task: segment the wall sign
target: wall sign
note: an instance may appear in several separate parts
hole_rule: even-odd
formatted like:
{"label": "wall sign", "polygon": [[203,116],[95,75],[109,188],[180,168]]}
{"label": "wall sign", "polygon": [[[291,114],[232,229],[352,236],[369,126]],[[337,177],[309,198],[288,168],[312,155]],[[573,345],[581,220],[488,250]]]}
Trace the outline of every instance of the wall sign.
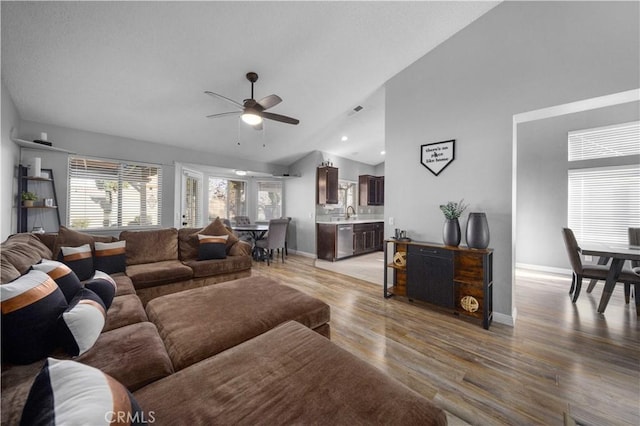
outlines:
{"label": "wall sign", "polygon": [[455,159],[455,139],[446,141],[421,145],[421,164],[424,166],[436,176],[437,176]]}

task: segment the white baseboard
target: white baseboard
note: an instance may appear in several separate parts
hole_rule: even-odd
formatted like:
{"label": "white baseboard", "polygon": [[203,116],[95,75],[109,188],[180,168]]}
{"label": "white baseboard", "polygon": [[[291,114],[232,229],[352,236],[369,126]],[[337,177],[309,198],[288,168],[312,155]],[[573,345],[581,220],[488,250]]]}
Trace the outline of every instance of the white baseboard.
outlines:
{"label": "white baseboard", "polygon": [[516,263],[516,269],[523,269],[527,270],[545,272],[557,274],[561,275],[565,275],[572,276],[572,270],[570,269],[552,267],[548,266],[528,264],[522,263]]}
{"label": "white baseboard", "polygon": [[517,316],[517,308],[514,308],[512,314],[513,315],[509,315],[496,312],[493,312],[493,321],[497,323],[503,324],[512,327],[514,327]]}
{"label": "white baseboard", "polygon": [[310,253],[296,250],[288,249],[289,252],[293,254],[300,255],[300,256],[316,259],[318,255]]}

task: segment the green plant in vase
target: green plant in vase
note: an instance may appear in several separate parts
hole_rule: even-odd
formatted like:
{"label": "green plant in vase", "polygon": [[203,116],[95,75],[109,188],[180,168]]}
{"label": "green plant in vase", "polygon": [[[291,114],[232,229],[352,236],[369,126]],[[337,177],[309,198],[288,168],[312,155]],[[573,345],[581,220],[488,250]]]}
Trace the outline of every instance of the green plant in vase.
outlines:
{"label": "green plant in vase", "polygon": [[443,241],[445,245],[452,246],[458,246],[461,239],[461,233],[458,219],[469,205],[464,203],[462,198],[459,203],[450,201],[445,204],[439,206],[444,215],[446,220],[444,224],[443,233]]}
{"label": "green plant in vase", "polygon": [[28,191],[23,191],[21,195],[22,202],[25,207],[31,207],[38,198],[38,197],[35,193]]}

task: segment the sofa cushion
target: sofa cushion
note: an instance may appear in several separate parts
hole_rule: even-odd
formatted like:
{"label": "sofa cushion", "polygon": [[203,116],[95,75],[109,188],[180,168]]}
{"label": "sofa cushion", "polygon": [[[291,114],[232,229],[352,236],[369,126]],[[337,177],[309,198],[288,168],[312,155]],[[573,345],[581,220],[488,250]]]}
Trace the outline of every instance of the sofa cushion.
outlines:
{"label": "sofa cushion", "polygon": [[2,369],[0,399],[1,403],[0,416],[1,414],[0,424],[5,425],[19,425],[21,415],[31,387],[36,377],[45,362],[41,359],[28,365],[10,365],[3,362]]}
{"label": "sofa cushion", "polygon": [[[94,425],[109,423],[113,417],[108,415],[125,414],[133,419],[141,419],[144,414],[132,395],[122,384],[95,368],[73,361],[48,358],[41,371],[36,378],[31,389],[22,415],[21,424],[28,425],[44,424],[51,425],[81,424]],[[138,425],[143,423],[138,420],[126,424]]]}
{"label": "sofa cushion", "polygon": [[33,265],[32,268],[46,273],[54,280],[65,296],[67,303],[71,301],[82,287],[80,280],[72,269],[64,263],[47,259],[43,259],[40,263]]}
{"label": "sofa cushion", "polygon": [[177,260],[169,260],[167,261],[159,261],[152,263],[129,265],[127,268],[126,273],[131,279],[135,288],[144,288],[151,287],[171,282],[190,279],[193,275],[192,269]]}
{"label": "sofa cushion", "polygon": [[183,261],[192,260],[197,260],[198,256],[199,242],[197,236],[200,231],[205,228],[180,228],[178,231],[179,259]]}
{"label": "sofa cushion", "polygon": [[74,356],[81,355],[90,349],[95,343],[104,327],[106,319],[106,309],[102,301],[98,295],[87,288],[81,289],[65,311],[58,320],[58,340],[62,347],[69,355]]}
{"label": "sofa cushion", "polygon": [[211,236],[210,235],[198,234],[199,245],[198,254],[198,260],[222,259],[226,258],[226,242],[228,238],[228,235]]}
{"label": "sofa cushion", "polygon": [[60,247],[60,251],[58,259],[63,262],[72,269],[80,280],[85,280],[90,278],[94,273],[92,249],[88,243],[77,247],[63,246]]}
{"label": "sofa cushion", "polygon": [[114,279],[107,274],[101,271],[95,271],[94,275],[85,284],[85,288],[89,289],[98,295],[102,301],[106,309],[109,309],[115,296],[117,285]]}
{"label": "sofa cushion", "polygon": [[5,261],[3,257],[0,261],[0,283],[7,283],[16,279],[21,275],[19,271],[9,261]]}
{"label": "sofa cushion", "polygon": [[110,243],[95,242],[94,261],[95,269],[102,271],[108,274],[122,272],[124,272],[126,268],[126,241],[119,241]]}
{"label": "sofa cushion", "polygon": [[193,277],[198,278],[218,275],[242,271],[251,268],[252,264],[252,258],[249,256],[230,256],[223,259],[201,260],[190,260],[183,263],[193,270]]}
{"label": "sofa cushion", "polygon": [[124,231],[120,233],[120,240],[126,241],[126,261],[127,265],[136,265],[178,259],[178,232],[176,228],[161,229],[145,231]]}
{"label": "sofa cushion", "polygon": [[28,364],[44,357],[54,348],[56,343],[55,336],[56,322],[59,315],[66,309],[68,305],[63,293],[51,277],[41,271],[32,270],[10,283],[0,286],[0,293],[2,317],[2,360],[20,364]]}
{"label": "sofa cushion", "polygon": [[329,424],[350,424],[447,425],[446,414],[427,399],[323,337],[294,322],[289,322],[272,330],[137,391],[133,394],[145,411],[153,411],[157,424],[173,424],[177,418],[183,424]]}
{"label": "sofa cushion", "polygon": [[233,233],[233,231],[226,227],[222,221],[218,216],[217,218],[204,228],[197,233],[208,235],[229,235],[226,245],[228,250],[239,240],[237,236]]}
{"label": "sofa cushion", "polygon": [[52,259],[52,251],[47,247],[34,235],[30,233],[13,234],[0,245],[0,249],[1,263],[3,264],[1,280],[2,283],[7,283],[16,278],[14,270],[8,267],[4,267],[5,263],[12,265],[18,271],[20,275],[25,274],[31,267],[42,259]]}
{"label": "sofa cushion", "polygon": [[97,368],[113,377],[132,391],[173,373],[173,368],[165,348],[155,326],[149,322],[140,322],[111,330],[102,333],[93,348],[75,360]]}
{"label": "sofa cushion", "polygon": [[141,322],[148,321],[144,308],[138,296],[131,294],[120,296],[114,298],[113,302],[107,312],[107,321],[102,332],[107,331],[133,324]]}
{"label": "sofa cushion", "polygon": [[159,297],[148,302],[146,309],[148,318],[155,323],[164,342],[175,369],[179,370],[256,336],[286,321],[295,320],[310,328],[315,328],[329,322],[330,308],[326,303],[290,287],[278,283],[274,280],[266,277],[250,277]]}
{"label": "sofa cushion", "polygon": [[246,241],[240,240],[230,248],[228,254],[231,256],[252,256],[252,245]]}
{"label": "sofa cushion", "polygon": [[52,255],[54,259],[58,258],[61,246],[77,247],[85,244],[89,244],[93,250],[95,241],[104,242],[110,242],[117,241],[116,237],[110,236],[95,235],[79,232],[61,225],[58,230]]}
{"label": "sofa cushion", "polygon": [[116,292],[115,297],[128,294],[135,294],[136,292],[130,277],[129,277],[123,273],[117,273],[115,274],[110,274],[111,278],[116,282]]}

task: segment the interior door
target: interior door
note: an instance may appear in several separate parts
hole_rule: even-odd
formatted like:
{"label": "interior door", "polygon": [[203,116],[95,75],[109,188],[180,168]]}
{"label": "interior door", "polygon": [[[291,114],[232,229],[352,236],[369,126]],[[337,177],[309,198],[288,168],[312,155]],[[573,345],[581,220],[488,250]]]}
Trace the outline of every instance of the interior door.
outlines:
{"label": "interior door", "polygon": [[197,171],[182,167],[181,192],[181,227],[202,227],[203,207],[203,174]]}

